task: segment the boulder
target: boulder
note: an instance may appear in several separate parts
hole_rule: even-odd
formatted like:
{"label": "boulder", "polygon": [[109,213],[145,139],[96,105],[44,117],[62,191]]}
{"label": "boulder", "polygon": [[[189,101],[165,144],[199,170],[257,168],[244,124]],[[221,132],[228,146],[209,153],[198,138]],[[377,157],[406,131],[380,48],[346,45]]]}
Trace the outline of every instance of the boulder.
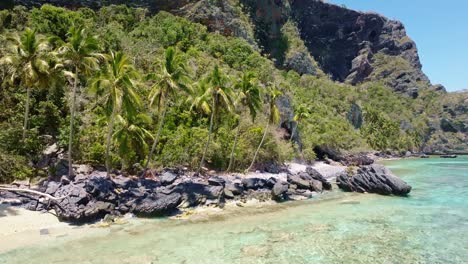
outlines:
{"label": "boulder", "polygon": [[68,160],[63,159],[59,159],[54,166],[54,173],[56,177],[60,177],[66,175],[68,175],[69,168],[68,164]]}
{"label": "boulder", "polygon": [[178,176],[175,172],[171,171],[165,171],[160,177],[160,181],[162,185],[168,185],[172,184],[176,180]]}
{"label": "boulder", "polygon": [[134,214],[141,216],[154,216],[163,214],[175,209],[181,202],[182,197],[180,193],[177,192],[173,192],[168,194],[160,193],[152,194],[142,199],[136,201],[134,209],[132,210]]}
{"label": "boulder", "polygon": [[196,206],[201,204],[205,204],[207,200],[215,200],[219,202],[224,198],[224,186],[213,186],[201,183],[197,183],[189,181],[190,182],[185,182],[180,184],[176,186],[175,190],[182,194],[182,200],[186,206]]}
{"label": "boulder", "polygon": [[323,186],[322,182],[314,179],[313,178],[310,182],[311,190],[317,192],[323,192]]}
{"label": "boulder", "polygon": [[244,191],[244,187],[242,183],[238,182],[228,182],[225,187],[224,189],[224,193],[226,197],[232,199],[236,196],[242,195]]}
{"label": "boulder", "polygon": [[411,190],[411,186],[396,176],[388,169],[382,165],[374,164],[375,165],[364,166],[360,167],[357,172],[356,175],[352,176],[345,174],[338,176],[336,180],[338,185],[342,190],[352,192],[358,192],[365,193],[363,192],[375,193],[385,195],[392,195],[406,196]]}
{"label": "boulder", "polygon": [[287,193],[289,188],[289,184],[287,182],[279,181],[280,182],[276,182],[272,189],[271,194],[273,199],[278,200],[282,200],[286,198],[286,193]]}
{"label": "boulder", "polygon": [[209,185],[216,186],[222,186],[224,187],[226,183],[226,182],[223,178],[215,176],[214,177],[210,177],[208,180]]}
{"label": "boulder", "polygon": [[301,178],[299,175],[288,175],[287,178],[288,182],[296,186],[297,186],[298,189],[310,189],[310,181],[306,179]]}
{"label": "boulder", "polygon": [[331,190],[332,189],[332,185],[331,184],[323,175],[313,168],[312,167],[308,167],[307,166],[306,171],[311,178],[313,179],[321,182],[323,189],[327,190]]}
{"label": "boulder", "polygon": [[267,187],[271,189],[276,184],[278,180],[276,178],[272,177],[271,177],[267,180],[266,185]]}
{"label": "boulder", "polygon": [[242,181],[242,183],[245,189],[250,190],[248,189],[255,190],[265,188],[267,184],[267,182],[265,179],[257,178],[244,178]]}

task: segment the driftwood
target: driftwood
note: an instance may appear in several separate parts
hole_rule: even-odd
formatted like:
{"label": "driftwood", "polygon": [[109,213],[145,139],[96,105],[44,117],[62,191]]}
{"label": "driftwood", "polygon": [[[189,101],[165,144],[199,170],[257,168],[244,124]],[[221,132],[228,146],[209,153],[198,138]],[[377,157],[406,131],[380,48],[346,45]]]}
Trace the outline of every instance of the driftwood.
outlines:
{"label": "driftwood", "polygon": [[14,192],[22,192],[29,193],[41,196],[46,198],[49,200],[57,201],[60,200],[67,198],[68,196],[59,197],[55,197],[45,193],[33,190],[27,189],[16,188],[12,188],[1,186],[0,185],[0,190]]}

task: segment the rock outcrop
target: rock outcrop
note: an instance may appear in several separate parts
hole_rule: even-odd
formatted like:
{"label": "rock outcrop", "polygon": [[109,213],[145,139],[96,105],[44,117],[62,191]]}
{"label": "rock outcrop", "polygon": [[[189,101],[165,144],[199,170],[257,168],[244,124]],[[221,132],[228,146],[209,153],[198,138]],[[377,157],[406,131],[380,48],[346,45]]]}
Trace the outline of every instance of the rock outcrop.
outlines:
{"label": "rock outcrop", "polygon": [[411,190],[411,186],[396,176],[388,169],[382,165],[375,164],[368,166],[363,166],[358,169],[356,174],[352,175],[343,174],[336,178],[338,187],[344,191],[365,193],[364,192],[381,194],[384,195],[391,195],[406,196]]}
{"label": "rock outcrop", "polygon": [[[429,84],[429,80],[423,72],[416,45],[407,35],[404,27],[401,22],[388,19],[376,13],[364,13],[348,9],[344,7],[319,1],[299,0],[292,0],[291,5],[291,16],[297,21],[300,32],[310,52],[321,66],[324,72],[331,75],[334,80],[356,84],[362,82],[371,77],[373,72],[377,72],[374,56],[378,54],[401,58],[411,66],[411,72],[403,72],[396,74],[389,72],[384,73],[385,77],[392,77],[386,82],[397,91],[413,95],[418,88],[417,82]],[[390,69],[395,72],[399,69]]]}
{"label": "rock outcrop", "polygon": [[76,177],[72,180],[54,181],[53,178],[40,184],[33,190],[57,198],[53,200],[25,192],[4,191],[0,190],[0,197],[14,201],[13,205],[35,211],[46,211],[53,210],[58,218],[62,221],[78,224],[93,222],[103,218],[107,215],[114,216],[121,216],[128,213],[144,217],[163,215],[185,208],[202,205],[222,207],[226,200],[239,200],[256,199],[261,201],[274,200],[281,201],[297,197],[307,198],[312,196],[312,191],[319,192],[331,189],[331,184],[318,172],[311,167],[305,172],[288,176],[286,181],[286,172],[279,174],[272,174],[270,178],[248,177],[242,177],[237,175],[205,177],[194,175],[190,175],[183,171],[170,169],[162,171],[156,178],[144,179],[119,175],[108,179],[105,172],[97,171],[79,170],[83,173],[76,172],[81,166],[74,166]]}

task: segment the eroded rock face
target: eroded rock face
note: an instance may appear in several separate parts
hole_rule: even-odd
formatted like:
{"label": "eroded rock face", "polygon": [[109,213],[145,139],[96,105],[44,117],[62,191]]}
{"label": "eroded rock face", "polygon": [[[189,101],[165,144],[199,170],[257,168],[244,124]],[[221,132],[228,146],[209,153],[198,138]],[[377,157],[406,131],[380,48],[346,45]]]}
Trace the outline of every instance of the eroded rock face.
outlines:
{"label": "eroded rock face", "polygon": [[407,35],[402,22],[390,20],[376,13],[362,13],[339,6],[318,1],[300,0],[291,0],[291,15],[297,21],[300,32],[310,52],[321,66],[325,73],[330,74],[335,80],[355,84],[365,81],[374,71],[374,55],[378,53],[402,58],[408,62],[414,70],[401,76],[395,76],[389,81],[388,85],[392,86],[396,91],[407,94],[413,97],[417,97],[417,81],[429,83],[427,76],[422,72],[422,68],[415,43]]}
{"label": "eroded rock face", "polygon": [[388,169],[382,165],[376,164],[373,165],[360,167],[355,175],[351,176],[346,174],[341,175],[337,177],[337,184],[341,190],[352,192],[358,192],[365,193],[363,192],[375,193],[385,195],[392,195],[405,196],[411,191],[412,187],[396,176]]}

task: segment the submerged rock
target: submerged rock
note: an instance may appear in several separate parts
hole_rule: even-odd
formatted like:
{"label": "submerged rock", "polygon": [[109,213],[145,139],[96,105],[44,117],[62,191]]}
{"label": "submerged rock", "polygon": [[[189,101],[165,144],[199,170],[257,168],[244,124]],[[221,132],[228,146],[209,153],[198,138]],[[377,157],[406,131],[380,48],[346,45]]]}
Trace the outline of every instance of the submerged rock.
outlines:
{"label": "submerged rock", "polygon": [[363,192],[375,193],[385,195],[397,195],[402,196],[406,195],[410,192],[412,187],[396,176],[388,169],[382,165],[375,164],[373,165],[360,167],[354,176],[343,174],[337,177],[337,184],[342,190],[352,192],[358,192],[365,193]]}

